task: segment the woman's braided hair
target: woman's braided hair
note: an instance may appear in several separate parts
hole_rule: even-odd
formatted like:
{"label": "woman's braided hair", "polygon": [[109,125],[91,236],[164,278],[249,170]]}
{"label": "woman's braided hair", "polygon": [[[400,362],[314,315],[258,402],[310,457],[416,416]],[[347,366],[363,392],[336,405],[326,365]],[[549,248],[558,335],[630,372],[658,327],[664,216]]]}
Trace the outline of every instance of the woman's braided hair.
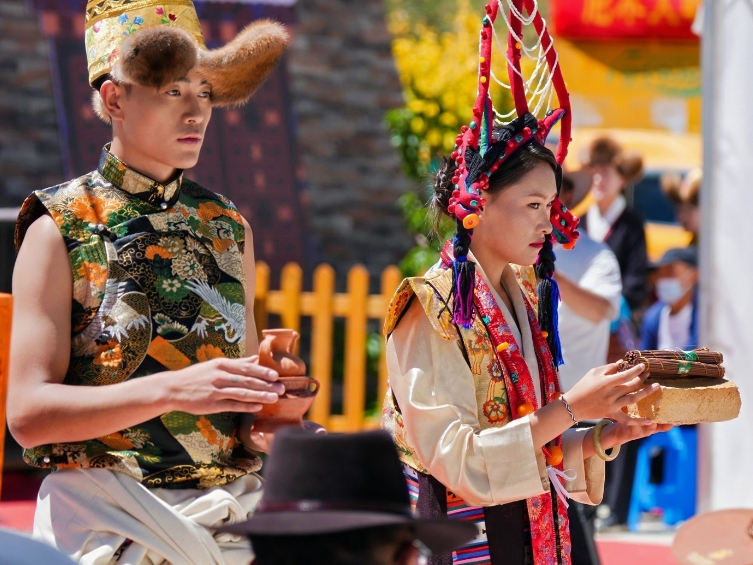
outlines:
{"label": "woman's braided hair", "polygon": [[[537,276],[540,280],[538,291],[538,314],[539,324],[546,337],[554,359],[561,365],[561,355],[557,335],[557,311],[559,295],[553,277],[556,257],[553,250],[553,241],[551,234],[547,236],[534,267]],[[541,163],[547,163],[555,173],[558,193],[562,179],[562,170],[551,151],[534,140],[522,146],[502,163],[489,179],[489,188],[484,196],[491,197],[519,181]],[[455,174],[457,166],[454,160],[445,158],[435,176],[433,186],[434,192],[430,205],[434,217],[433,230],[438,234],[438,225],[443,214],[449,216],[448,207],[454,188],[452,179]],[[453,245],[454,257],[466,257],[470,247],[473,231],[464,227],[462,221],[456,220],[457,230]]]}

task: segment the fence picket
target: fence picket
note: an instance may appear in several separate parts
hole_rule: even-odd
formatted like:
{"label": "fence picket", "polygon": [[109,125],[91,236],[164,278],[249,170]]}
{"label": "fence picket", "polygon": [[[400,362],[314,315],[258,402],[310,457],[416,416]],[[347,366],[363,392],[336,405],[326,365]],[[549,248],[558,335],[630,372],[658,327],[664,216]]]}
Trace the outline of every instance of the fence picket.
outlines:
{"label": "fence picket", "polygon": [[366,350],[367,328],[367,306],[369,287],[369,274],[366,268],[361,265],[357,265],[349,271],[347,289],[350,302],[348,315],[346,317],[346,328],[344,373],[344,403],[343,410],[345,418],[346,431],[359,431],[363,426],[366,395]]}
{"label": "fence picket", "polygon": [[[399,268],[393,265],[388,267],[383,271],[381,281],[381,304],[379,320],[382,321],[387,312],[392,296],[400,284],[402,279],[402,274]],[[388,377],[386,359],[386,348],[383,340],[380,357],[379,368],[379,390],[377,399],[380,403],[386,394],[388,386]],[[380,327],[380,333],[384,330]]]}
{"label": "fence picket", "polygon": [[4,445],[6,425],[6,416],[7,394],[8,382],[9,376],[8,372],[9,366],[11,331],[12,311],[13,300],[12,295],[8,294],[0,293],[0,492],[2,489],[2,472],[4,460]]}
{"label": "fence picket", "polygon": [[294,263],[288,263],[282,268],[281,279],[282,308],[280,313],[281,317],[282,327],[289,328],[294,330],[300,333],[301,300],[301,296],[303,276],[302,268],[298,265]]}
{"label": "fence picket", "polygon": [[319,391],[310,412],[310,419],[326,427],[328,426],[331,409],[332,378],[333,336],[333,320],[335,280],[335,270],[329,265],[323,264],[318,266],[314,272],[313,289],[313,307],[310,311],[312,316],[311,366],[310,376],[317,379],[320,383]]}
{"label": "fence picket", "polygon": [[270,281],[270,267],[264,262],[257,262],[255,276],[256,280],[254,308],[254,315],[258,336],[261,341],[261,330],[268,327],[268,320],[267,303]]}
{"label": "fence picket", "polygon": [[[321,382],[320,391],[308,417],[333,431],[352,431],[378,426],[378,418],[366,420],[364,414],[366,403],[366,354],[368,319],[376,319],[381,327],[391,297],[400,282],[400,270],[394,266],[387,267],[381,274],[381,294],[369,295],[369,274],[365,267],[357,265],[348,272],[347,293],[335,293],[335,271],[330,265],[322,264],[314,270],[313,292],[302,291],[303,275],[301,267],[293,263],[286,264],[281,273],[279,290],[270,290],[270,269],[264,262],[258,262],[257,267],[255,317],[259,330],[268,327],[269,314],[280,315],[282,325],[300,332],[301,316],[310,316],[312,320],[310,375]],[[343,414],[331,414],[334,323],[336,317],[345,318]],[[387,371],[384,348],[382,348],[379,364],[379,404],[387,389]]]}

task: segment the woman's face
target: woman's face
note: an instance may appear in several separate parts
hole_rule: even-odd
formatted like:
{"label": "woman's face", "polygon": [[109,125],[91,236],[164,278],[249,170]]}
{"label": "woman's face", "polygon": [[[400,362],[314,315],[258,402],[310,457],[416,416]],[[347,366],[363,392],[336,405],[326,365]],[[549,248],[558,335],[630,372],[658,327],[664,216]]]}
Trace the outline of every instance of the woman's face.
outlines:
{"label": "woman's face", "polygon": [[604,201],[610,202],[620,194],[624,187],[625,183],[617,168],[611,165],[595,165],[591,167],[593,178],[591,190],[593,195],[597,202]]}
{"label": "woman's face", "polygon": [[474,230],[471,250],[475,253],[480,249],[489,254],[494,254],[507,262],[522,265],[530,265],[535,262],[547,234],[551,233],[550,213],[552,204],[557,194],[555,175],[550,165],[542,162],[515,184],[508,186],[499,193],[488,198],[486,204],[481,212],[482,221]]}

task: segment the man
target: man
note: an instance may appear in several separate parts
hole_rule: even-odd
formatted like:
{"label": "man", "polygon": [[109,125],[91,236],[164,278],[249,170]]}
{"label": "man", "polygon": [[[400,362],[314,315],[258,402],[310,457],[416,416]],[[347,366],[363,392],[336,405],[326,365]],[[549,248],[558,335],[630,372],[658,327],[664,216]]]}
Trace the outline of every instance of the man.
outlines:
{"label": "man", "polygon": [[698,347],[698,317],[697,298],[698,266],[697,247],[691,246],[686,248],[674,248],[667,251],[656,266],[655,277],[655,288],[658,300],[647,310],[643,320],[642,339],[642,349],[693,349]]}
{"label": "man", "polygon": [[103,150],[97,170],[75,180],[32,194],[24,203],[17,222],[16,242],[19,249],[13,282],[15,300],[8,412],[9,425],[29,464],[54,471],[41,486],[33,534],[81,563],[149,563],[231,564],[249,562],[251,548],[238,537],[210,534],[207,528],[244,519],[258,497],[260,458],[248,449],[264,448],[264,437],[251,435],[249,417],[284,391],[274,372],[255,364],[258,345],[253,317],[254,261],[252,231],[230,201],[182,177],[182,170],[196,165],[213,106],[245,103],[280,58],[288,37],[282,25],[264,21],[253,24],[222,49],[206,51],[194,6],[189,0],[157,1],[113,0],[87,3],[86,44],[95,110],[112,127],[113,139]]}
{"label": "man", "polygon": [[478,531],[473,523],[446,519],[422,520],[413,518],[410,498],[397,453],[391,438],[384,430],[355,434],[320,435],[290,428],[279,433],[267,464],[265,490],[254,515],[249,521],[223,528],[224,532],[249,535],[256,555],[256,565],[417,565],[422,554],[447,552],[475,538]]}

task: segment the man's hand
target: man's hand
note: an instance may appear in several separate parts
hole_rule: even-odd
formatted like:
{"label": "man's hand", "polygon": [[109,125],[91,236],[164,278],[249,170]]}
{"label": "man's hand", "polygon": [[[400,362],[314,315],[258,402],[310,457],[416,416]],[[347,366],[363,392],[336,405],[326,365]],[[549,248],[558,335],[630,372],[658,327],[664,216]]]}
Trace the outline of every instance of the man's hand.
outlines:
{"label": "man's hand", "polygon": [[215,359],[177,371],[164,373],[154,376],[160,383],[164,391],[167,411],[179,411],[200,415],[222,412],[259,412],[262,408],[262,404],[274,404],[284,392],[284,385],[277,382],[279,376],[275,371],[258,365],[258,356],[239,359]]}

